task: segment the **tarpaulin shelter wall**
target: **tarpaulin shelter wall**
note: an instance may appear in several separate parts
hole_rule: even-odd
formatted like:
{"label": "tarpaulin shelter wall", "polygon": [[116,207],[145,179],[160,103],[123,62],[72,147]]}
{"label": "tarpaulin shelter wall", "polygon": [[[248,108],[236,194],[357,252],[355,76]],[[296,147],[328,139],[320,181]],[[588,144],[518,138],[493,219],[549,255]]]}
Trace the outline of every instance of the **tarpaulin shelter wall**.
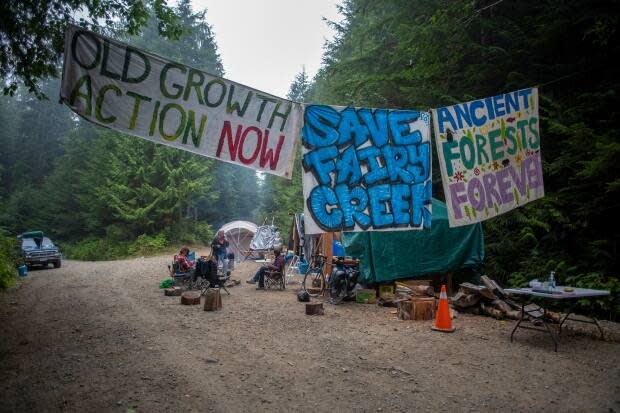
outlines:
{"label": "tarpaulin shelter wall", "polygon": [[387,232],[375,231],[348,233],[343,233],[343,243],[347,255],[360,259],[361,281],[365,283],[382,282],[405,278],[413,278],[435,273],[451,272],[459,269],[480,266],[484,259],[484,241],[481,223],[461,227],[449,228],[446,204],[438,200],[432,198],[432,221],[430,230],[410,231],[391,231]]}

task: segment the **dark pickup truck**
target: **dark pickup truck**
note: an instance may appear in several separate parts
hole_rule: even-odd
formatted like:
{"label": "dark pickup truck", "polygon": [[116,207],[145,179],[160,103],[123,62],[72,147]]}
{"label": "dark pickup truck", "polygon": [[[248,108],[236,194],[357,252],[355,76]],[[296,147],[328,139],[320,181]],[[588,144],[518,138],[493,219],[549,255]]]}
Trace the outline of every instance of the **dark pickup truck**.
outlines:
{"label": "dark pickup truck", "polygon": [[32,231],[21,234],[17,237],[20,243],[20,248],[23,261],[29,267],[39,265],[46,267],[51,263],[56,268],[61,267],[62,259],[62,255],[58,247],[47,237],[40,231]]}

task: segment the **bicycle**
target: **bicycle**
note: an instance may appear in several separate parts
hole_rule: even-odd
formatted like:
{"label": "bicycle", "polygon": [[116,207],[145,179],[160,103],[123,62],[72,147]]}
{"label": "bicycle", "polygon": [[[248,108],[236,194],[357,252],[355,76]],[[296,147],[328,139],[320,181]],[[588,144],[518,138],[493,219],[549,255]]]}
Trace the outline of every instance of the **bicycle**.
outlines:
{"label": "bicycle", "polygon": [[307,292],[310,296],[315,297],[322,295],[327,287],[327,281],[323,271],[323,268],[326,261],[327,257],[320,254],[312,256],[312,267],[307,270],[302,281],[302,289]]}

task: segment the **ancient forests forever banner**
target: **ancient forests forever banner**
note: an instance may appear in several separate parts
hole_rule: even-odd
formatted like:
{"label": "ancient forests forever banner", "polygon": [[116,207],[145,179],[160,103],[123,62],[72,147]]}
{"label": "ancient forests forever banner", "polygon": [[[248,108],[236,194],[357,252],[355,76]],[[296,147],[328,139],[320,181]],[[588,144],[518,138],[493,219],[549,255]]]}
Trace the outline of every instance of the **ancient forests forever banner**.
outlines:
{"label": "ancient forests forever banner", "polygon": [[433,110],[436,144],[449,216],[450,226],[461,226],[488,219],[544,196],[540,144],[538,105],[538,89],[531,88]]}
{"label": "ancient forests forever banner", "polygon": [[250,88],[132,47],[125,44],[70,25],[65,33],[65,53],[61,99],[74,111],[89,121],[148,140],[224,161],[244,166],[290,179],[295,151],[295,141],[301,126],[301,105]]}
{"label": "ancient forests forever banner", "polygon": [[429,113],[414,111],[309,105],[305,107],[302,133],[303,153],[303,186],[305,210],[305,233],[310,234],[335,231],[400,230],[429,228],[431,224],[431,149],[429,133],[430,127]]}

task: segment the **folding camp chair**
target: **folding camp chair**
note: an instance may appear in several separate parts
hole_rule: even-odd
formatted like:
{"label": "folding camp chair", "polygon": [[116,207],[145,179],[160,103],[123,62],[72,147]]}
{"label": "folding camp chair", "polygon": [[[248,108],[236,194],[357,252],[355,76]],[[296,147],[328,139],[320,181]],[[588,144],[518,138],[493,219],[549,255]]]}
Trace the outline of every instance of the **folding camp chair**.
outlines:
{"label": "folding camp chair", "polygon": [[265,285],[265,289],[277,288],[284,291],[286,282],[285,281],[286,267],[286,263],[282,271],[266,271],[265,274],[264,281]]}
{"label": "folding camp chair", "polygon": [[181,286],[189,286],[192,280],[193,275],[191,271],[187,271],[185,272],[181,270],[180,263],[176,261],[173,261],[172,264],[168,265],[169,272],[174,281],[174,285]]}

